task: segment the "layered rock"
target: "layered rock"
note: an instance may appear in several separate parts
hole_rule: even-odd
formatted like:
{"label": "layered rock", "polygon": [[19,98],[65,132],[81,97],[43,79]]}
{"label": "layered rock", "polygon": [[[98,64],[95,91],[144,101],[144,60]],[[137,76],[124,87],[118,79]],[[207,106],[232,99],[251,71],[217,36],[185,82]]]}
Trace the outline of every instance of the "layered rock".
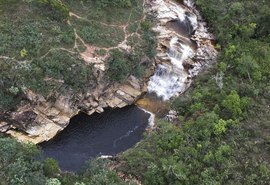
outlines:
{"label": "layered rock", "polygon": [[[79,33],[81,27],[76,27],[76,21],[83,21],[89,23],[95,21],[99,24],[99,20],[93,20],[86,18],[83,14],[80,16],[73,12],[69,12],[71,19],[67,21],[67,24],[73,27],[74,35],[74,46],[71,48],[51,48],[46,54],[42,56],[44,58],[52,52],[61,51],[76,55],[76,58],[91,70],[93,77],[87,83],[84,89],[80,88],[79,92],[75,89],[71,90],[69,86],[61,87],[65,85],[64,79],[55,79],[52,77],[44,77],[44,81],[53,81],[61,84],[54,89],[60,89],[64,92],[54,92],[58,90],[51,90],[48,96],[44,97],[30,90],[25,87],[20,95],[22,99],[17,107],[8,111],[0,109],[0,131],[11,135],[23,141],[29,141],[35,143],[39,143],[51,139],[68,125],[70,119],[81,111],[90,115],[96,112],[99,113],[103,112],[105,108],[120,108],[134,103],[142,94],[146,92],[147,88],[145,87],[147,76],[152,75],[151,70],[147,70],[145,76],[146,78],[138,79],[133,76],[128,76],[125,83],[114,82],[108,79],[107,71],[108,63],[106,62],[110,56],[110,51],[114,49],[118,49],[124,52],[129,53],[134,52],[128,41],[133,35],[141,36],[139,32],[139,27],[134,31],[129,30],[130,25],[135,23],[139,25],[145,20],[146,16],[142,11],[137,12],[143,14],[134,19],[129,18],[133,15],[133,10],[130,10],[130,16],[126,18],[126,23],[123,19],[120,24],[112,24],[109,22],[100,22],[103,28],[114,28],[111,30],[123,30],[124,36],[124,40],[120,41],[112,45],[105,46],[97,45],[87,42]],[[150,62],[149,58],[146,57],[141,59],[140,63],[144,63],[146,60]],[[145,4],[140,3],[136,8],[139,8]]]}
{"label": "layered rock", "polygon": [[84,95],[80,103],[79,104],[75,104],[70,95],[63,96],[59,96],[55,102],[47,101],[39,95],[37,95],[31,91],[27,92],[28,99],[32,101],[20,107],[15,111],[10,113],[9,114],[5,121],[0,122],[0,131],[5,132],[23,141],[29,141],[35,143],[41,143],[39,142],[47,141],[52,138],[60,131],[64,129],[68,124],[70,119],[81,111],[90,115],[96,112],[100,113],[104,111],[105,108],[121,108],[125,106],[133,104],[141,95],[144,91],[138,79],[133,76],[130,76],[125,84],[114,84],[109,87],[100,87],[95,89],[95,91]]}
{"label": "layered rock", "polygon": [[212,43],[214,36],[208,32],[206,24],[202,19],[199,13],[195,8],[194,3],[190,0],[184,1],[184,5],[172,1],[164,0],[153,0],[148,3],[150,8],[148,9],[151,13],[156,15],[158,22],[155,28],[154,28],[158,34],[158,42],[157,67],[155,74],[152,76],[148,85],[148,90],[155,93],[164,100],[167,100],[184,92],[190,85],[194,76],[195,76],[206,67],[216,61],[217,53]]}
{"label": "layered rock", "polygon": [[[147,85],[148,77],[141,81],[130,75],[124,84],[115,83],[109,84],[103,79],[105,67],[104,62],[104,58],[92,55],[94,49],[89,46],[80,54],[87,64],[93,64],[95,68],[94,74],[97,80],[96,85],[82,94],[77,94],[76,97],[69,91],[64,95],[56,95],[54,100],[47,100],[43,97],[29,90],[26,93],[26,100],[17,109],[10,112],[3,113],[0,117],[0,131],[11,135],[23,141],[29,141],[34,143],[38,143],[49,140],[68,125],[70,119],[80,112],[84,112],[90,115],[96,112],[101,113],[106,108],[120,108],[134,103],[141,95],[147,91]],[[148,90],[160,90],[161,95],[170,94],[163,99],[168,99],[185,91],[189,86],[193,77],[207,65],[215,60],[217,53],[212,44],[213,36],[207,32],[206,26],[191,1],[184,1],[187,7],[178,4],[172,1],[158,0],[146,0],[145,6],[148,13],[156,16],[157,22],[155,29],[158,33],[158,44],[156,60],[156,71],[154,75],[154,69],[149,69],[146,73],[147,77],[152,76],[148,85]],[[159,89],[162,85],[166,88]],[[172,89],[169,93],[165,91]]]}

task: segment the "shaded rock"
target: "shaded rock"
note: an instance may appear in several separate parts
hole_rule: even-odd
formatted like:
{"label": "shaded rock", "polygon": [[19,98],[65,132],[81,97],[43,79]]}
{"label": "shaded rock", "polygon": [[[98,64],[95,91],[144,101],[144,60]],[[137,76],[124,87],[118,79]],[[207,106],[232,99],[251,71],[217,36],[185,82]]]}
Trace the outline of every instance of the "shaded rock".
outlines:
{"label": "shaded rock", "polygon": [[100,113],[104,112],[104,109],[100,106],[99,105],[96,109],[96,112]]}
{"label": "shaded rock", "polygon": [[6,132],[10,127],[10,125],[6,122],[0,122],[0,132]]}

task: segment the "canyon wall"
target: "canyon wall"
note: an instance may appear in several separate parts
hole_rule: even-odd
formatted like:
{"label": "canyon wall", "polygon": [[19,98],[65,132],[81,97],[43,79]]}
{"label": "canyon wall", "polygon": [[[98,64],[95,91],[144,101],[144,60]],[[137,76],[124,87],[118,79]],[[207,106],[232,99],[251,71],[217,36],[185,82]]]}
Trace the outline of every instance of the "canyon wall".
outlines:
{"label": "canyon wall", "polygon": [[[68,125],[70,119],[81,111],[90,115],[96,112],[101,113],[106,108],[120,108],[135,103],[146,91],[154,93],[163,100],[167,100],[184,92],[190,86],[193,77],[206,67],[212,64],[216,60],[217,52],[212,44],[214,38],[207,30],[206,24],[201,18],[192,1],[184,1],[184,5],[172,1],[164,0],[149,0],[144,2],[145,14],[150,14],[156,18],[156,24],[153,29],[157,32],[158,47],[155,62],[143,80],[139,80],[133,76],[129,76],[126,82],[123,84],[118,83],[108,84],[102,79],[104,71],[104,67],[96,66],[95,76],[98,80],[94,88],[90,89],[85,94],[79,94],[76,100],[72,99],[72,94],[68,94],[60,96],[54,101],[45,100],[45,98],[29,90],[26,94],[29,103],[19,106],[16,110],[4,113],[0,122],[0,131],[6,133],[23,141],[29,141],[35,143],[40,143],[51,139]],[[87,62],[94,63],[98,60],[102,62],[102,58],[90,57],[85,57],[87,53],[83,52],[81,57]],[[130,47],[124,47],[123,50]]]}

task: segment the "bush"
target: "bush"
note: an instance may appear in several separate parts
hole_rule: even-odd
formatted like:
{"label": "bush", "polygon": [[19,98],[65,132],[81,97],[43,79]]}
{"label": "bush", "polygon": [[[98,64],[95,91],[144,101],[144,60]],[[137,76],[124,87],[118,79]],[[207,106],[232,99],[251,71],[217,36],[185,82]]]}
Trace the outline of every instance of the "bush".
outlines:
{"label": "bush", "polygon": [[44,174],[48,177],[55,177],[60,173],[60,169],[58,164],[57,161],[51,158],[47,158],[44,162],[43,171],[44,169]]}
{"label": "bush", "polygon": [[1,184],[6,185],[45,185],[45,176],[44,176],[41,163],[34,159],[39,155],[39,152],[35,145],[19,143],[13,139],[7,138],[0,138],[0,167],[1,171],[0,172]]}
{"label": "bush", "polygon": [[107,73],[111,81],[115,81],[122,82],[127,79],[128,75],[130,74],[132,69],[128,58],[125,53],[117,49],[111,51],[110,57],[107,62],[108,66]]}
{"label": "bush", "polygon": [[64,4],[59,0],[36,0],[35,2],[42,7],[48,11],[42,11],[47,13],[46,14],[52,18],[57,20],[61,20],[68,19],[69,15],[69,10],[65,4]]}

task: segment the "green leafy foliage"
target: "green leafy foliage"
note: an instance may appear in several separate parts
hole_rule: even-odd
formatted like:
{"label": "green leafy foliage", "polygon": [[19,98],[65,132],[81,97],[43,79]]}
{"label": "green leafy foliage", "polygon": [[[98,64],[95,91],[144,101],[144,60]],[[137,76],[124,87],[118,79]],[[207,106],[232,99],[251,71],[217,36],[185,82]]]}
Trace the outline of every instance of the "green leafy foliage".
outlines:
{"label": "green leafy foliage", "polygon": [[[202,184],[258,184],[263,185],[269,184],[270,177],[269,144],[269,131],[270,127],[269,116],[269,72],[270,68],[269,45],[269,33],[265,28],[269,28],[269,22],[264,18],[269,17],[270,5],[268,1],[238,1],[226,0],[222,1],[208,0],[195,0],[196,4],[216,35],[218,43],[217,47],[220,51],[217,67],[195,80],[194,85],[183,95],[172,100],[172,107],[180,114],[178,124],[181,128],[169,123],[160,122],[155,130],[149,135],[135,148],[123,154],[121,158],[119,170],[137,177],[145,184],[183,184],[187,185]],[[220,81],[215,80],[217,75],[221,77]],[[147,28],[147,24],[143,22],[142,27]],[[139,159],[135,157],[136,153]]]}
{"label": "green leafy foliage", "polygon": [[12,139],[6,138],[0,138],[0,169],[1,185],[44,185],[46,179],[43,173],[42,168],[42,164],[34,159],[40,153],[34,145],[26,144],[19,143]]}
{"label": "green leafy foliage", "polygon": [[[155,131],[136,147],[123,154],[120,161],[121,166],[117,169],[138,178],[143,181],[143,184],[225,184],[267,184],[270,178],[269,167],[266,167],[263,161],[257,161],[257,159],[250,155],[250,151],[263,150],[245,139],[244,135],[248,132],[240,125],[235,123],[231,120],[226,121],[222,120],[217,120],[218,116],[213,113],[202,116],[192,123],[188,123],[182,130],[171,123],[159,122]],[[241,168],[244,161],[248,164],[245,168]],[[263,173],[262,166],[268,173]],[[249,143],[250,146],[244,147]],[[241,150],[237,149],[241,146]]]}
{"label": "green leafy foliage", "polygon": [[69,10],[65,4],[63,4],[61,0],[34,0],[35,3],[38,3],[36,4],[40,6],[46,11],[43,11],[44,14],[52,18],[57,20],[61,20],[68,19],[69,15]]}
{"label": "green leafy foliage", "polygon": [[[95,83],[92,71],[92,66],[83,61],[78,52],[84,52],[87,44],[99,47],[101,51],[106,51],[102,55],[107,55],[107,48],[117,48],[119,44],[125,40],[124,25],[136,24],[137,26],[130,35],[139,35],[136,41],[132,43],[132,48],[134,52],[127,54],[127,51],[119,51],[117,55],[114,50],[108,61],[107,79],[114,81],[125,81],[129,74],[135,75],[138,77],[143,77],[145,71],[152,61],[155,54],[155,36],[151,28],[151,21],[147,20],[144,26],[140,27],[140,23],[143,19],[143,1],[127,0],[108,1],[84,0],[79,2],[72,0],[29,0],[19,1],[10,0],[6,1],[0,1],[0,62],[1,66],[0,93],[0,109],[5,110],[10,108],[14,108],[25,98],[25,94],[29,89],[37,93],[43,95],[45,99],[49,98],[53,100],[59,95],[63,94],[70,93],[75,97],[77,93],[83,93],[87,87],[94,87]],[[71,12],[72,17],[68,17]]]}
{"label": "green leafy foliage", "polygon": [[48,177],[53,177],[57,176],[60,172],[60,169],[58,165],[57,161],[52,158],[47,158],[44,162],[43,171],[44,169],[44,174]]}
{"label": "green leafy foliage", "polygon": [[96,159],[98,160],[93,160],[89,161],[85,168],[83,172],[79,174],[63,174],[60,180],[62,184],[67,185],[94,185],[101,184],[108,185],[106,184],[116,185],[120,185],[131,184],[131,182],[125,182],[118,177],[115,171],[109,170],[107,166],[106,167],[107,162],[101,159]]}
{"label": "green leafy foliage", "polygon": [[107,61],[108,63],[108,68],[107,72],[109,77],[112,81],[123,81],[127,79],[127,75],[130,74],[131,70],[132,69],[130,64],[129,63],[128,56],[124,53],[119,50],[113,50],[111,53],[109,60]]}

